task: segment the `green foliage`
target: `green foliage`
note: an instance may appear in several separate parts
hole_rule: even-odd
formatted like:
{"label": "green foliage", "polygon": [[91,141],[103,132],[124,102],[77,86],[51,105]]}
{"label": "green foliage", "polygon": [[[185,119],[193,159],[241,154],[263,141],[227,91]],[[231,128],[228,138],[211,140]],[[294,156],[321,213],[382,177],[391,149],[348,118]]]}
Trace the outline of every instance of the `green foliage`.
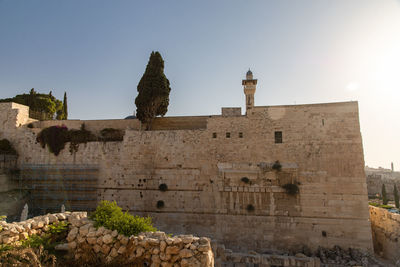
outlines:
{"label": "green foliage", "polygon": [[66,120],[68,119],[68,113],[67,100],[67,96],[66,92],[64,92],[63,107],[62,112],[63,110],[62,114],[63,112],[63,119]]}
{"label": "green foliage", "polygon": [[57,156],[65,147],[65,143],[70,142],[70,152],[76,152],[78,148],[79,144],[98,140],[98,138],[93,134],[90,131],[86,130],[83,123],[80,130],[73,129],[69,130],[66,126],[53,126],[43,129],[38,135],[36,140],[40,143],[44,149],[46,145],[52,153]]}
{"label": "green foliage", "polygon": [[52,235],[59,235],[64,233],[68,231],[68,222],[66,221],[59,221],[61,222],[54,223],[49,225],[49,228],[48,233],[50,233]]}
{"label": "green foliage", "polygon": [[286,191],[287,194],[291,195],[295,195],[299,193],[299,188],[297,184],[289,183],[287,184],[286,184],[282,186]]}
{"label": "green foliage", "polygon": [[103,226],[111,230],[117,230],[121,234],[127,236],[136,235],[142,232],[152,232],[157,230],[153,227],[151,217],[146,217],[134,216],[126,212],[124,213],[114,200],[113,202],[107,201],[101,201],[97,207],[96,210],[90,217],[95,223],[95,226],[98,227]]}
{"label": "green foliage", "polygon": [[6,244],[0,244],[0,254],[3,252],[9,251],[9,250],[13,249],[13,246]]}
{"label": "green foliage", "polygon": [[26,240],[22,240],[21,245],[24,248],[38,248],[42,245],[45,250],[54,250],[54,247],[66,238],[68,231],[68,222],[62,221],[49,225],[49,229],[46,233],[41,235],[42,236],[37,235],[33,235],[29,236]]}
{"label": "green foliage", "polygon": [[42,94],[38,93],[32,88],[29,94],[23,94],[17,95],[12,98],[0,99],[0,102],[13,102],[24,105],[29,106],[30,110],[30,117],[40,120],[50,120],[56,117],[56,119],[64,119],[64,111],[63,103],[59,100],[54,97],[51,92],[48,94]]}
{"label": "green foliage", "polygon": [[137,106],[137,118],[146,125],[146,130],[150,130],[153,119],[159,115],[164,116],[168,109],[169,102],[170,84],[164,73],[164,62],[159,52],[152,51],[150,58],[145,71],[137,87],[138,95],[135,100],[136,108]]}
{"label": "green foliage", "polygon": [[282,166],[278,160],[273,164],[272,169],[273,169],[277,171],[281,171]]}
{"label": "green foliage", "polygon": [[21,242],[21,247],[26,248],[37,248],[41,246],[42,246],[47,250],[52,248],[49,236],[45,234],[46,235],[40,236],[35,234],[30,236],[29,237]]}
{"label": "green foliage", "polygon": [[250,179],[246,177],[242,177],[241,180],[242,182],[247,184],[250,183]]}
{"label": "green foliage", "polygon": [[10,141],[6,139],[2,139],[1,141],[0,139],[0,154],[17,155],[17,153],[15,149],[13,147]]}
{"label": "green foliage", "polygon": [[390,205],[382,204],[374,202],[369,202],[369,205],[376,207],[388,209],[392,209],[393,207]]}
{"label": "green foliage", "polygon": [[106,141],[122,141],[123,139],[124,133],[122,130],[111,128],[106,128],[100,131],[101,139],[101,140]]}
{"label": "green foliage", "polygon": [[381,204],[375,202],[371,202],[368,204],[375,207],[379,207]]}
{"label": "green foliage", "polygon": [[45,128],[39,133],[36,139],[41,145],[43,149],[47,145],[48,148],[50,152],[57,156],[60,152],[65,147],[65,143],[68,142],[68,130],[66,126],[50,126],[52,127]]}
{"label": "green foliage", "polygon": [[384,205],[387,205],[388,204],[388,200],[386,191],[385,184],[382,184],[382,201]]}
{"label": "green foliage", "polygon": [[396,208],[398,208],[399,210],[400,205],[399,200],[399,196],[397,188],[397,186],[398,185],[394,184],[394,200]]}

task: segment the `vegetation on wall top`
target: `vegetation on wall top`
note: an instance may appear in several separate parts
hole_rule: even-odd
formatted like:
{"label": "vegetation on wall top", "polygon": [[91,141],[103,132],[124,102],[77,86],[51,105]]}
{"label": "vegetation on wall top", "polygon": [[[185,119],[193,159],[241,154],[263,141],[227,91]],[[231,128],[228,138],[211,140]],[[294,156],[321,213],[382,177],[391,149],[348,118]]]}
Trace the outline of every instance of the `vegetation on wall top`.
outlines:
{"label": "vegetation on wall top", "polygon": [[51,91],[47,94],[42,94],[38,93],[32,88],[28,94],[23,94],[17,95],[12,98],[0,99],[0,102],[13,102],[24,105],[29,106],[30,112],[30,117],[39,120],[50,120],[55,119],[60,120],[67,119],[68,116],[66,106],[67,106],[66,99],[66,92],[64,98],[64,103],[53,96]]}
{"label": "vegetation on wall top", "polygon": [[0,140],[0,154],[15,155],[17,155],[17,153],[16,151],[9,140],[5,139],[1,139],[3,140]]}
{"label": "vegetation on wall top", "polygon": [[70,153],[78,152],[79,144],[90,142],[101,141],[105,142],[110,141],[122,141],[123,139],[124,132],[120,130],[109,128],[103,129],[101,132],[101,137],[97,136],[90,131],[85,129],[85,124],[83,124],[79,130],[75,129],[68,129],[65,125],[59,126],[51,126],[43,129],[38,135],[36,139],[41,145],[43,149],[47,146],[50,152],[57,156],[64,149],[67,142],[70,142],[70,146],[69,149]]}
{"label": "vegetation on wall top", "polygon": [[95,227],[99,227],[102,226],[108,229],[113,230],[117,230],[117,232],[126,236],[137,235],[142,232],[153,232],[158,230],[152,225],[152,219],[148,217],[133,216],[127,212],[123,212],[121,208],[117,204],[114,200],[113,202],[107,201],[101,201],[97,207],[95,211],[90,217],[95,223]]}
{"label": "vegetation on wall top", "polygon": [[164,73],[164,61],[159,52],[152,51],[150,58],[145,71],[137,87],[138,94],[135,100],[137,117],[146,127],[146,131],[151,129],[151,124],[155,117],[160,115],[164,116],[168,109],[169,102],[170,84]]}

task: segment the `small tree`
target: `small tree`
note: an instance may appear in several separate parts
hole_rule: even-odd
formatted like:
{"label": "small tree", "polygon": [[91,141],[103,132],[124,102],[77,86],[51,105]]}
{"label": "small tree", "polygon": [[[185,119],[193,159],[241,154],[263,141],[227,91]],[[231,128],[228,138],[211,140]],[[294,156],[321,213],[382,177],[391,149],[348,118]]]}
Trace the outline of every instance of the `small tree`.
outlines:
{"label": "small tree", "polygon": [[399,202],[399,197],[398,193],[397,186],[398,185],[394,184],[394,193],[393,191],[394,195],[394,199],[396,208],[399,208],[400,207]]}
{"label": "small tree", "polygon": [[382,188],[382,200],[384,205],[387,205],[388,203],[388,201],[386,191],[385,185],[383,183]]}
{"label": "small tree", "polygon": [[150,130],[152,122],[156,116],[164,116],[168,109],[169,102],[170,84],[164,73],[164,62],[159,52],[152,51],[150,58],[145,71],[137,87],[138,95],[135,100],[135,102],[137,109],[137,117],[142,123],[146,125],[146,130]]}

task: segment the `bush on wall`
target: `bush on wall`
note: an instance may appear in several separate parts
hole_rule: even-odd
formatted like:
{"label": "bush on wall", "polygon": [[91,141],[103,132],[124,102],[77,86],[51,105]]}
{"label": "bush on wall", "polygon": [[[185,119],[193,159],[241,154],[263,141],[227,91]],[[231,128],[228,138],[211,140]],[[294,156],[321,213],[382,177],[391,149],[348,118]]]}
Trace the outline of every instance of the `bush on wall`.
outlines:
{"label": "bush on wall", "polygon": [[17,153],[16,151],[9,140],[5,139],[1,139],[3,140],[0,140],[0,154],[15,155],[17,155]]}
{"label": "bush on wall", "polygon": [[122,141],[123,139],[124,133],[122,130],[111,128],[106,128],[100,131],[101,139],[103,141]]}
{"label": "bush on wall", "polygon": [[104,226],[106,228],[112,230],[117,230],[117,232],[126,236],[137,235],[142,232],[153,232],[158,230],[152,225],[152,221],[151,217],[147,217],[133,216],[127,212],[123,212],[121,208],[117,204],[114,200],[113,202],[107,201],[101,201],[97,207],[95,211],[90,217],[95,223],[96,227]]}
{"label": "bush on wall", "polygon": [[45,128],[39,133],[36,139],[41,145],[43,149],[47,145],[48,148],[50,152],[57,156],[60,152],[65,147],[65,143],[68,142],[68,130],[66,126],[50,126],[52,127]]}
{"label": "bush on wall", "polygon": [[47,146],[52,153],[57,156],[65,147],[65,143],[70,142],[70,149],[69,147],[70,153],[77,152],[80,143],[84,143],[91,142],[100,140],[99,138],[91,132],[85,129],[85,125],[83,123],[80,130],[73,129],[69,130],[66,126],[53,126],[43,129],[38,135],[36,140],[40,143],[43,148]]}
{"label": "bush on wall", "polygon": [[287,184],[286,184],[282,186],[286,191],[287,194],[291,195],[295,195],[299,193],[299,188],[297,184],[295,183],[289,183]]}

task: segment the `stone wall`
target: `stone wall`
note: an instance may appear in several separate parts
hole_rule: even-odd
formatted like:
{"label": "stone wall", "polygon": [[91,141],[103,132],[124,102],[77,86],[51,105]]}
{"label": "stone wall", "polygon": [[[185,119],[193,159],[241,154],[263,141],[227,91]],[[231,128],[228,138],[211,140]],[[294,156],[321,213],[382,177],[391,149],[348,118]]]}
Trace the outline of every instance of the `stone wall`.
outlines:
{"label": "stone wall", "polygon": [[[78,152],[71,154],[66,148],[56,157],[46,149],[42,149],[35,139],[40,128],[15,127],[9,134],[20,154],[19,164],[95,164],[99,166],[99,177],[97,187],[98,200],[116,200],[119,206],[134,213],[153,216],[156,226],[174,234],[192,233],[199,236],[208,236],[236,251],[261,250],[265,248],[297,248],[305,246],[315,250],[318,246],[329,247],[338,245],[344,248],[350,247],[372,250],[371,229],[369,219],[362,143],[359,125],[357,101],[326,104],[263,107],[256,107],[245,116],[230,117],[218,116],[194,117],[181,117],[180,122],[190,129],[182,130],[168,118],[158,118],[159,124],[171,130],[140,131],[136,128],[126,127],[123,142],[92,142],[79,146]],[[297,184],[300,192],[292,197],[281,187],[288,183]],[[275,132],[282,132],[282,143],[275,143]],[[277,160],[282,164],[281,170],[275,170],[271,167]],[[46,125],[60,122],[39,122]],[[159,190],[160,185],[166,186],[167,190]],[[106,125],[99,122],[100,128]]]}
{"label": "stone wall", "polygon": [[386,259],[390,260],[394,263],[400,263],[400,214],[397,214],[389,212],[385,209],[372,206],[369,206],[370,215],[372,231],[373,242],[375,253]]}
{"label": "stone wall", "polygon": [[34,234],[41,235],[48,231],[49,225],[54,224],[60,221],[68,221],[70,225],[67,239],[68,243],[57,245],[55,249],[66,250],[77,260],[84,261],[89,261],[91,256],[99,257],[104,263],[116,260],[126,265],[133,263],[147,263],[147,266],[159,266],[190,267],[195,266],[210,267],[214,267],[214,260],[213,253],[211,248],[210,239],[203,237],[199,238],[192,235],[168,236],[163,232],[145,233],[129,237],[119,234],[116,230],[112,231],[103,227],[95,228],[92,221],[87,218],[86,212],[65,212],[35,217],[26,221],[15,223],[10,223],[0,222],[0,226],[4,229],[0,233],[0,244],[13,244],[17,245],[23,240]]}
{"label": "stone wall", "polygon": [[393,194],[395,184],[397,187],[399,193],[400,191],[400,172],[396,172],[386,169],[381,168],[377,169],[365,167],[365,171],[367,180],[368,195],[372,198],[376,198],[377,196],[381,196],[382,192],[382,185],[385,184],[385,188],[386,190],[387,196],[390,200],[394,200],[394,194]]}

